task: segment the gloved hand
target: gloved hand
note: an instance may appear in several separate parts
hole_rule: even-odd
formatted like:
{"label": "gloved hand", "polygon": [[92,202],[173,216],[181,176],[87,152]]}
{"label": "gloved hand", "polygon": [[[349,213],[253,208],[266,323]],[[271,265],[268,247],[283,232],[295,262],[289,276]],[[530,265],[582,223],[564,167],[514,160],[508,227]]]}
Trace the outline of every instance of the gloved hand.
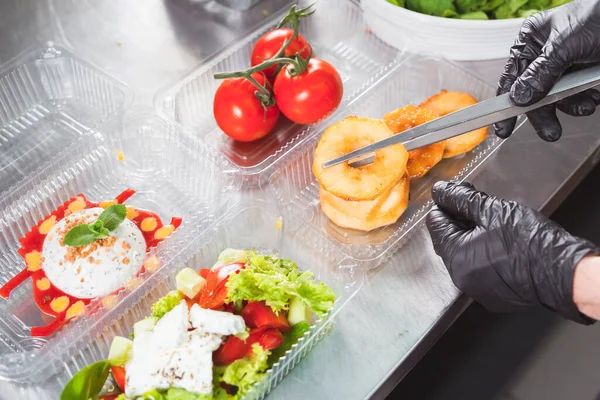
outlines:
{"label": "gloved hand", "polygon": [[593,322],[579,312],[573,300],[573,279],[575,268],[581,259],[599,251],[592,243],[571,235],[562,228],[536,211],[513,202],[491,196],[476,190],[470,185],[439,182],[433,186],[432,195],[436,205],[427,217],[427,227],[431,235],[436,253],[442,258],[455,285],[491,311],[506,312],[534,305],[541,305],[560,314],[564,317],[582,323]]}
{"label": "gloved hand", "polygon": [[[498,83],[497,95],[509,92],[514,103],[521,106],[530,105],[542,99],[551,89],[563,73],[589,66],[600,62],[600,0],[577,0],[566,5],[533,15],[525,21],[510,52],[510,57]],[[592,89],[528,113],[528,119],[542,140],[552,142],[558,140],[562,134],[562,129],[556,114],[556,109],[573,116],[587,116],[593,114],[600,101],[600,93]],[[509,137],[514,130],[516,118],[497,123],[494,127],[496,135],[503,139]]]}

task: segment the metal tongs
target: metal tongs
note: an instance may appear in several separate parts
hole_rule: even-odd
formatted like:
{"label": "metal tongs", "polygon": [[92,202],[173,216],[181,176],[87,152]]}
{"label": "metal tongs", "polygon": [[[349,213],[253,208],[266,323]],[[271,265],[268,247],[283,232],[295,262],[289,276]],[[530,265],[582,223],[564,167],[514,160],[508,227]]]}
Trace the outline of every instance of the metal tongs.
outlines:
{"label": "metal tongs", "polygon": [[383,148],[400,143],[409,151],[451,138],[531,111],[592,88],[600,84],[600,66],[595,66],[564,75],[559,80],[545,98],[532,105],[524,107],[515,106],[511,101],[508,93],[489,99],[408,130],[397,135],[392,136],[324,163],[322,168],[327,168],[347,161],[356,160],[348,164],[352,167],[360,167],[372,163],[374,159],[374,152]]}

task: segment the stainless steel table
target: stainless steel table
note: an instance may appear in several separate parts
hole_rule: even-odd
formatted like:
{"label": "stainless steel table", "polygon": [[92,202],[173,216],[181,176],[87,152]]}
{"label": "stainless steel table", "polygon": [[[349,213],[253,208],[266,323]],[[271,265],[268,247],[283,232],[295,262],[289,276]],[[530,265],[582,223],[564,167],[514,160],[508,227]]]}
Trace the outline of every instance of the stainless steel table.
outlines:
{"label": "stainless steel table", "polygon": [[[201,61],[254,27],[268,14],[287,4],[288,0],[266,0],[250,11],[241,12],[229,10],[212,1],[162,0],[5,0],[0,3],[0,61],[4,62],[25,48],[51,39],[71,47],[80,55],[128,83],[136,92],[136,103],[151,106],[156,90],[172,82]],[[339,315],[336,328],[274,391],[270,399],[344,399],[383,398],[443,333],[469,303],[453,286],[442,263],[434,254],[429,237],[424,229],[420,229],[404,247],[385,265],[369,273],[364,288]],[[505,143],[484,169],[478,172],[473,181],[480,189],[515,200],[550,213],[600,158],[600,137],[598,130],[600,115],[584,119],[564,118],[565,136],[559,143],[551,144],[540,142],[528,125]],[[490,82],[495,82],[503,62],[485,62],[464,65]],[[38,398],[32,390],[0,382],[0,399]]]}

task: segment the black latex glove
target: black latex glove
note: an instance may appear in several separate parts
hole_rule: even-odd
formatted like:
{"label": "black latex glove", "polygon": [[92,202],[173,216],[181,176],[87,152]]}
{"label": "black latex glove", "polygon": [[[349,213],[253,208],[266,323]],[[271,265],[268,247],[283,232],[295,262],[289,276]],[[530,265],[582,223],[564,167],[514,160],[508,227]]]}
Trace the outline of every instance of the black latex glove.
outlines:
{"label": "black latex glove", "polygon": [[437,204],[427,217],[427,227],[431,235],[436,253],[442,258],[455,285],[491,311],[506,312],[534,305],[541,305],[560,314],[564,317],[582,323],[593,322],[579,312],[573,300],[573,280],[575,267],[584,256],[597,252],[596,247],[588,241],[572,236],[562,228],[536,211],[513,202],[497,198],[476,190],[470,185],[461,185],[445,182],[439,182],[434,185],[432,193],[433,199]]}
{"label": "black latex glove", "polygon": [[[510,56],[498,85],[497,94],[509,93],[514,103],[521,106],[533,104],[544,97],[563,73],[600,63],[600,0],[577,0],[572,3],[531,16],[524,23],[514,45],[511,49]],[[562,134],[562,129],[556,114],[556,109],[573,116],[587,116],[593,114],[600,101],[600,93],[592,89],[531,112],[527,114],[529,121],[542,139],[551,142],[558,140]],[[517,118],[498,123],[494,126],[496,135],[502,138],[508,138],[513,132]]]}

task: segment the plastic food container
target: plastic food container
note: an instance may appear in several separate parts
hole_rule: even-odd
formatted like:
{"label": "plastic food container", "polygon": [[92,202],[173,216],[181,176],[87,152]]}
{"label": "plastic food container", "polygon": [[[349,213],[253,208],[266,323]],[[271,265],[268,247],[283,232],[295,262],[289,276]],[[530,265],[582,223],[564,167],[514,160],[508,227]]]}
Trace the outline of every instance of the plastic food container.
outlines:
{"label": "plastic food container", "polygon": [[398,250],[414,229],[424,218],[431,207],[430,188],[438,180],[451,180],[462,181],[474,172],[503,142],[492,134],[474,150],[462,156],[444,160],[421,178],[411,180],[409,207],[396,224],[380,228],[369,233],[336,227],[321,210],[319,196],[319,185],[312,172],[314,150],[322,133],[330,123],[351,115],[364,117],[381,118],[387,112],[407,104],[417,104],[443,89],[467,92],[479,100],[494,96],[494,89],[455,65],[441,59],[415,56],[401,63],[354,100],[348,107],[337,114],[329,121],[314,128],[317,134],[312,134],[306,144],[288,156],[286,163],[269,177],[270,189],[288,212],[304,222],[311,233],[305,237],[317,243],[328,242],[368,268],[376,267]]}
{"label": "plastic food container", "polygon": [[[109,200],[128,187],[138,191],[126,204],[155,212],[165,221],[176,215],[183,219],[183,224],[158,247],[158,256],[168,270],[169,260],[181,253],[214,222],[215,216],[225,211],[229,200],[238,192],[241,185],[239,171],[220,156],[192,137],[179,127],[156,116],[139,110],[133,110],[121,119],[112,121],[87,134],[73,148],[34,174],[0,202],[0,284],[4,284],[24,268],[24,263],[17,252],[19,245],[18,240],[45,216],[71,197],[81,193],[96,201]],[[149,272],[129,281],[118,294],[110,295],[98,310],[89,310],[81,317],[68,323],[54,335],[46,338],[30,336],[30,327],[47,324],[33,299],[30,279],[15,289],[8,300],[0,299],[0,378],[29,382],[39,382],[54,373],[81,347],[94,340],[95,334],[112,323],[107,315],[111,306],[120,302],[131,302],[136,295],[135,288],[151,277]],[[122,152],[122,161],[116,154]]]}
{"label": "plastic food container", "polygon": [[302,224],[292,218],[283,217],[281,230],[276,228],[276,222],[280,215],[277,205],[259,200],[254,200],[237,204],[221,217],[205,235],[190,244],[187,250],[172,258],[170,264],[157,272],[99,320],[89,325],[85,334],[78,341],[64,342],[64,367],[62,371],[42,385],[46,388],[43,399],[55,399],[73,374],[86,365],[106,357],[113,337],[117,335],[127,336],[132,332],[133,324],[150,313],[153,302],[175,288],[175,277],[180,268],[187,267],[197,269],[213,265],[220,251],[227,247],[238,248],[253,248],[268,253],[276,253],[297,262],[300,267],[309,268],[314,272],[317,280],[327,282],[335,292],[337,299],[333,309],[327,316],[315,322],[310,331],[269,371],[267,379],[263,380],[247,398],[252,399],[262,399],[327,333],[336,314],[356,293],[363,283],[364,273],[360,267],[337,249],[327,246],[316,249],[306,245],[303,239],[307,233]]}
{"label": "plastic food container", "polygon": [[[282,118],[275,130],[261,140],[250,143],[235,142],[223,133],[217,126],[213,116],[213,100],[215,91],[221,82],[213,78],[213,73],[245,69],[249,67],[251,51],[258,38],[277,24],[288,10],[269,17],[259,30],[242,39],[229,49],[205,62],[172,87],[161,92],[155,97],[155,104],[159,113],[180,123],[191,130],[198,137],[220,152],[241,169],[246,185],[258,185],[261,174],[268,170],[272,171],[287,153],[301,145],[311,126],[294,124]],[[330,0],[317,4],[315,13],[301,22],[300,33],[310,42],[316,56],[329,62],[339,71],[344,84],[344,97],[338,109],[343,109],[351,100],[375,79],[387,70],[401,52],[383,43],[367,30],[360,7],[354,0]],[[309,5],[312,1],[301,1],[301,7]]]}
{"label": "plastic food container", "polygon": [[501,20],[466,20],[436,17],[422,14],[393,5],[384,0],[364,0],[360,3],[364,11],[364,15],[369,27],[377,37],[393,47],[401,48],[413,53],[441,56],[451,60],[463,61],[486,60],[507,58],[524,19],[520,18]]}
{"label": "plastic food container", "polygon": [[230,8],[240,10],[247,10],[255,6],[263,1],[264,0],[216,0],[220,3]]}
{"label": "plastic food container", "polygon": [[126,85],[77,57],[62,47],[50,44],[46,47],[32,50],[18,57],[0,68],[0,146],[2,150],[0,158],[0,193],[5,192],[7,188],[42,167],[44,163],[63,153],[70,151],[87,131],[123,111],[131,104],[133,94]]}

